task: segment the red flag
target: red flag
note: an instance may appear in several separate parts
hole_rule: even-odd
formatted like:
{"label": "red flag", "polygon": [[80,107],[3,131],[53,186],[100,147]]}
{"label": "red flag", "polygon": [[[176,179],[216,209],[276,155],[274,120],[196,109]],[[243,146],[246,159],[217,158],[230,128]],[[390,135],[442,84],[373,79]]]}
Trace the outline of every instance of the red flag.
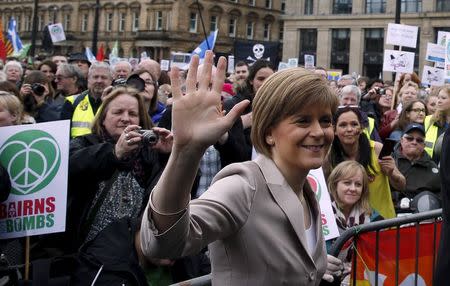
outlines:
{"label": "red flag", "polygon": [[105,58],[104,47],[102,43],[98,50],[96,57],[96,60],[100,62],[103,61],[104,61]]}
{"label": "red flag", "polygon": [[5,62],[8,54],[5,42],[5,38],[3,32],[3,28],[2,21],[0,21],[0,59],[4,61]]}

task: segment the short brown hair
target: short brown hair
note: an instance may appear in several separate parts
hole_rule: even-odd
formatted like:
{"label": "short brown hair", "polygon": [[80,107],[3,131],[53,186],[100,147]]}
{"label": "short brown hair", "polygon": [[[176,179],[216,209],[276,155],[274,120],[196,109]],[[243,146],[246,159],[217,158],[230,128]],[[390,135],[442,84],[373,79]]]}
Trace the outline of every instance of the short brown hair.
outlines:
{"label": "short brown hair", "polygon": [[362,183],[362,191],[360,200],[355,205],[370,215],[371,213],[371,209],[369,203],[369,192],[368,183],[369,185],[368,176],[364,167],[356,161],[348,160],[350,161],[344,161],[337,165],[333,170],[328,178],[328,190],[330,194],[335,201],[339,209],[342,209],[342,203],[339,198],[337,192],[337,186],[338,182],[349,178],[357,174],[358,171],[361,172],[363,178]]}
{"label": "short brown hair", "polygon": [[139,91],[135,89],[128,87],[117,87],[105,97],[99,110],[93,122],[92,129],[92,133],[104,138],[106,134],[107,135],[103,125],[110,103],[115,100],[118,96],[126,94],[131,96],[137,99],[138,103],[139,115],[139,125],[144,129],[149,129],[153,127],[151,121],[147,112],[144,105],[142,97],[139,95]]}
{"label": "short brown hair", "polygon": [[253,101],[251,140],[256,150],[266,156],[271,157],[271,148],[266,142],[265,138],[270,129],[287,117],[297,114],[301,110],[314,105],[319,105],[325,108],[329,107],[332,113],[336,111],[338,104],[338,98],[330,88],[324,78],[319,75],[302,68],[290,68],[278,72],[270,76],[259,89]]}

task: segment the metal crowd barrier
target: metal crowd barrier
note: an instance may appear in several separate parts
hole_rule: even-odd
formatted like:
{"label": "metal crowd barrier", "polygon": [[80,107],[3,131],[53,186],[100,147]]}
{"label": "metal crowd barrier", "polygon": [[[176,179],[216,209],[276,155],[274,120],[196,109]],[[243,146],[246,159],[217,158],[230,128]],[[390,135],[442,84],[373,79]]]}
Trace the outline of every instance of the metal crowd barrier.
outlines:
{"label": "metal crowd barrier", "polygon": [[[381,230],[393,227],[397,229],[397,236],[396,245],[398,250],[400,241],[399,238],[400,234],[399,230],[402,225],[414,223],[418,229],[418,227],[420,222],[427,220],[432,220],[434,224],[433,261],[436,261],[436,244],[439,238],[437,237],[436,230],[436,225],[442,214],[442,209],[441,209],[409,215],[396,218],[379,221],[350,228],[341,234],[336,240],[332,247],[330,254],[337,257],[345,243],[350,239],[353,238],[353,243],[356,247],[358,234],[374,231],[376,232],[376,246],[378,249],[379,237],[379,233]],[[173,284],[170,286],[204,286],[211,285],[211,274]],[[374,286],[378,286],[378,255],[376,255],[375,284]],[[352,278],[356,277],[356,259],[353,259],[352,272]],[[418,253],[416,252],[416,268],[419,260],[417,258]],[[395,285],[398,285],[398,274],[396,277]],[[356,285],[356,279],[352,279],[354,285]],[[417,286],[417,278],[414,284]],[[398,261],[398,252],[397,254],[397,263]],[[397,264],[397,273],[398,271],[398,262]],[[433,262],[433,270],[435,266]]]}
{"label": "metal crowd barrier", "polygon": [[[438,209],[436,210],[408,215],[391,219],[384,220],[362,225],[356,226],[348,229],[337,238],[331,249],[330,254],[337,257],[345,243],[352,238],[354,247],[356,247],[358,240],[358,235],[372,231],[376,232],[376,249],[379,249],[379,232],[384,229],[396,229],[396,262],[395,285],[399,285],[399,279],[398,275],[399,267],[400,227],[408,224],[412,224],[416,226],[416,237],[418,240],[419,234],[419,224],[427,220],[430,223],[434,223],[433,232],[433,262],[432,269],[434,274],[434,272],[436,257],[436,249],[439,238],[437,235],[437,223],[440,219],[442,215],[442,209]],[[351,279],[353,284],[351,285],[356,285],[357,259],[353,259]],[[371,286],[378,286],[378,276],[379,256],[377,251],[375,255],[375,285]],[[418,252],[416,248],[415,261],[415,267],[416,271],[415,276],[415,282],[413,285],[417,286],[418,280],[417,275],[419,259],[418,261]],[[415,246],[418,247],[418,242]]]}

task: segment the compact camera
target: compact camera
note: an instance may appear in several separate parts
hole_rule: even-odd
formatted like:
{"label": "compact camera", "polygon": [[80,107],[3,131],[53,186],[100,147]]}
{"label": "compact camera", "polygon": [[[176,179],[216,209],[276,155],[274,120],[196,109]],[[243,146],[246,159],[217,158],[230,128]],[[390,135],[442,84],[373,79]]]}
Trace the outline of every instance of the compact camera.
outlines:
{"label": "compact camera", "polygon": [[159,138],[158,134],[153,131],[154,130],[150,130],[140,129],[142,130],[138,130],[137,132],[142,135],[142,141],[144,145],[147,145],[152,146],[156,144],[158,142]]}
{"label": "compact camera", "polygon": [[385,89],[383,88],[377,88],[376,90],[377,94],[382,95],[386,94],[385,93]]}
{"label": "compact camera", "polygon": [[34,83],[31,85],[31,89],[35,95],[39,96],[43,96],[45,92],[45,88],[42,84],[38,83]]}

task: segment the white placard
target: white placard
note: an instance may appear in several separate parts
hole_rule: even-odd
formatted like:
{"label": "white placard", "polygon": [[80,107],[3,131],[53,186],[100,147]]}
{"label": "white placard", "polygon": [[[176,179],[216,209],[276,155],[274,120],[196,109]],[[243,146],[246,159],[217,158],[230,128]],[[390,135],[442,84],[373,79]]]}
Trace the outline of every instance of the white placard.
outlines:
{"label": "white placard", "polygon": [[336,219],[331,205],[331,200],[323,172],[322,168],[310,170],[310,171],[307,177],[309,183],[312,189],[316,194],[316,198],[318,199],[320,207],[321,213],[322,229],[325,240],[333,239],[339,236],[339,231],[336,223]]}
{"label": "white placard", "polygon": [[135,70],[138,66],[139,62],[139,58],[129,58],[128,61],[132,67],[132,70]]}
{"label": "white placard", "polygon": [[389,23],[388,26],[387,36],[386,40],[386,44],[396,45],[401,46],[407,47],[416,48],[418,32],[418,26],[412,26],[399,24]]}
{"label": "white placard", "polygon": [[445,46],[446,40],[449,39],[450,39],[450,32],[440,31],[438,31],[437,44],[444,46]]}
{"label": "white placard", "polygon": [[314,69],[315,65],[314,60],[314,55],[308,55],[306,54],[304,55],[305,69]]}
{"label": "white placard", "polygon": [[445,58],[444,75],[445,81],[447,84],[450,80],[450,38],[447,38],[446,40],[445,53]]}
{"label": "white placard", "polygon": [[445,62],[445,46],[444,46],[437,44],[432,43],[428,43],[427,46],[426,56],[425,59],[429,61],[436,62]]}
{"label": "white placard", "polygon": [[277,71],[278,69],[278,71],[289,68],[289,64],[284,62],[279,62],[278,67]]}
{"label": "white placard", "polygon": [[288,66],[292,68],[293,67],[298,67],[298,58],[289,58],[288,61]]}
{"label": "white placard", "polygon": [[424,66],[422,76],[422,81],[420,81],[424,84],[427,84],[433,86],[440,86],[444,85],[445,81],[444,74],[444,70],[439,68],[436,68],[428,66]]}
{"label": "white placard", "polygon": [[228,59],[227,63],[228,61],[227,71],[229,74],[233,74],[234,72],[235,60],[234,55],[230,55],[229,54]]}
{"label": "white placard", "polygon": [[52,233],[65,231],[67,193],[70,120],[6,127],[0,128],[0,161],[7,170],[11,179],[12,189],[7,201],[0,204],[0,238],[11,238]]}
{"label": "white placard", "polygon": [[415,54],[410,52],[399,51],[393,50],[385,50],[384,55],[383,71],[399,72],[404,73],[412,73],[414,66],[414,58]]}
{"label": "white placard", "polygon": [[160,64],[162,72],[163,71],[169,71],[170,63],[170,61],[168,60],[161,60]]}
{"label": "white placard", "polygon": [[63,27],[61,23],[55,23],[57,24],[52,24],[48,25],[49,32],[53,43],[64,41],[66,40],[66,38]]}

